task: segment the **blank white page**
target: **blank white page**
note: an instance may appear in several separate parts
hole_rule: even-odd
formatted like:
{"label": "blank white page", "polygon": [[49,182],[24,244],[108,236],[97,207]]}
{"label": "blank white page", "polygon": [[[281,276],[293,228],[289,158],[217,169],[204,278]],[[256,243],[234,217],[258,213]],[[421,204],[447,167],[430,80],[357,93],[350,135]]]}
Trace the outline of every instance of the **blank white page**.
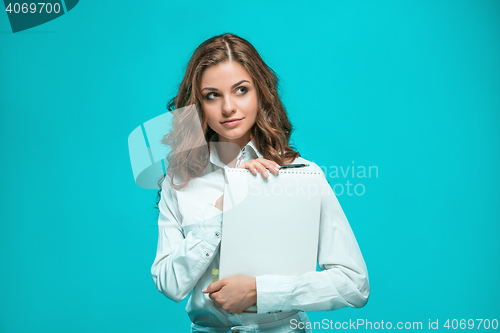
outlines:
{"label": "blank white page", "polygon": [[254,175],[247,169],[237,168],[225,169],[226,181],[223,202],[223,217],[219,279],[239,274],[255,277],[261,275],[290,275],[299,276],[307,272],[316,270],[320,214],[322,173],[318,171],[282,170],[277,175],[270,173],[267,179],[260,174]]}

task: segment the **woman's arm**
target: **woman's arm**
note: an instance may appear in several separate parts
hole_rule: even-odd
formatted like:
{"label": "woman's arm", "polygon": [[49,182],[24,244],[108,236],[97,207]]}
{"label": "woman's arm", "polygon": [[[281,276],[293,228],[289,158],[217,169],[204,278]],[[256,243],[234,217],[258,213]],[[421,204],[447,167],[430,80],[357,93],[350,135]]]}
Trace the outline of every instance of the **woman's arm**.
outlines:
{"label": "woman's arm", "polygon": [[362,307],[367,303],[370,292],[367,269],[355,237],[343,211],[333,191],[323,176],[323,187],[321,207],[318,255],[318,262],[321,272],[309,272],[299,277],[288,276],[265,275],[256,277],[257,299],[257,313],[298,310],[309,311],[335,310],[346,306],[357,307]]}
{"label": "woman's arm", "polygon": [[220,241],[222,218],[222,212],[208,203],[204,213],[205,220],[195,224],[192,231],[185,237],[177,215],[176,204],[171,193],[171,188],[166,178],[163,182],[159,207],[160,212],[158,221],[159,229],[157,252],[154,262],[151,268],[151,273],[157,289],[169,299],[179,302],[188,295],[213,260],[214,254]]}

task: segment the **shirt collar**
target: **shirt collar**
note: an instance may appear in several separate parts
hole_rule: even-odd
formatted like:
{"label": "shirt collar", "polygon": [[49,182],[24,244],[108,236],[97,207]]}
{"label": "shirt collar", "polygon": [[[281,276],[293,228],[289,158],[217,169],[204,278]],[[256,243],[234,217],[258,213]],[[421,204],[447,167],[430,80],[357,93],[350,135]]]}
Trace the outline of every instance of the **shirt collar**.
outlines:
{"label": "shirt collar", "polygon": [[[253,141],[254,140],[252,140],[247,143],[246,147],[250,147],[254,154],[257,158],[262,158],[263,156],[258,150],[256,147],[256,146]],[[248,151],[248,148],[245,149]]]}
{"label": "shirt collar", "polygon": [[[264,156],[258,151],[258,150],[253,140],[250,140],[240,152],[237,158],[238,160],[241,156],[244,148],[246,152],[244,157],[248,156],[248,153],[252,154],[252,158],[248,159],[260,158]],[[221,162],[218,155],[215,145],[210,145],[210,159],[211,163],[218,166],[222,168],[227,168],[228,166]],[[244,160],[248,160],[245,157]]]}

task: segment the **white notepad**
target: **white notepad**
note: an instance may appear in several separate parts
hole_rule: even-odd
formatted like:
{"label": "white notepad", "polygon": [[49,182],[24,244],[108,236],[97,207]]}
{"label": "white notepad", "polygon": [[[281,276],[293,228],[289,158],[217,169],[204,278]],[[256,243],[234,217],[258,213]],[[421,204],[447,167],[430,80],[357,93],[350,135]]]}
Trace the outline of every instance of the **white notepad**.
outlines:
{"label": "white notepad", "polygon": [[303,171],[299,169],[281,170],[277,175],[270,173],[267,179],[260,174],[254,175],[247,169],[231,168],[225,170],[226,181],[224,193],[222,235],[220,253],[219,279],[239,274],[255,277],[266,274],[299,276],[307,272],[316,270],[321,200],[322,173],[318,171]]}

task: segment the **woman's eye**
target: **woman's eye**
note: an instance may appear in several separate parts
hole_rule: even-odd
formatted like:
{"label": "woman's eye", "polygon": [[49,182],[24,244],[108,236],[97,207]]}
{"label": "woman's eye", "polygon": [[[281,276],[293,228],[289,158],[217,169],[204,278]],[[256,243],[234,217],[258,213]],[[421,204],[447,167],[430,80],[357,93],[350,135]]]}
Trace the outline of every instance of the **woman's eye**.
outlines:
{"label": "woman's eye", "polygon": [[[215,99],[218,95],[218,94],[214,92],[211,92],[204,96],[206,100],[211,100]],[[243,86],[236,89],[240,95],[242,95],[248,92],[248,88]]]}
{"label": "woman's eye", "polygon": [[211,96],[214,95],[216,95],[216,93],[212,92],[210,93],[209,93],[204,97],[208,100],[212,100],[214,98],[216,97],[214,96],[212,99]]}
{"label": "woman's eye", "polygon": [[240,94],[244,94],[249,90],[245,87],[240,87],[236,90],[241,91],[242,89],[242,93]]}

